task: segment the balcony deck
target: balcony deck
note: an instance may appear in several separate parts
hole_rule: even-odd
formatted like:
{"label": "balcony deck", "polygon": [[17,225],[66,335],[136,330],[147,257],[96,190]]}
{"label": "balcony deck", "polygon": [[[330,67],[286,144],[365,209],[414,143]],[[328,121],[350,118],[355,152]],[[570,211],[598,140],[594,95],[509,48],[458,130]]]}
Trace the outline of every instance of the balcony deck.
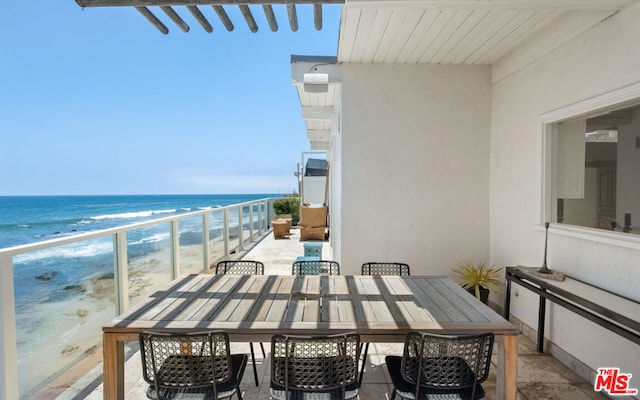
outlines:
{"label": "balcony deck", "polygon": [[[535,344],[523,335],[519,336],[518,381],[518,400],[549,399],[574,400],[595,399],[607,399],[604,395],[593,391],[593,386],[548,354],[541,354],[536,352]],[[299,230],[292,229],[290,238],[283,240],[276,240],[269,234],[254,247],[246,252],[241,258],[259,260],[265,262],[265,274],[290,274],[292,262],[304,253],[303,244],[299,239]],[[370,346],[360,399],[373,400],[386,400],[390,398],[392,388],[384,363],[384,356],[388,354],[402,354],[402,344],[372,344]],[[269,400],[269,344],[265,342],[266,358],[262,357],[259,347],[255,345],[260,385],[256,388],[253,378],[252,366],[248,365],[241,385],[243,400]],[[103,400],[101,372],[103,364],[99,364],[88,373],[78,379],[67,389],[58,396],[56,400]],[[147,398],[145,394],[147,385],[142,379],[140,357],[135,345],[131,345],[126,352],[128,359],[125,366],[126,398],[132,400],[142,400]],[[495,399],[495,365],[490,378],[483,386],[487,394],[485,399],[491,400]],[[249,345],[242,343],[232,343],[232,351],[249,353]],[[323,246],[323,258],[332,259],[328,245]],[[43,400],[54,398],[52,392],[41,392]]]}

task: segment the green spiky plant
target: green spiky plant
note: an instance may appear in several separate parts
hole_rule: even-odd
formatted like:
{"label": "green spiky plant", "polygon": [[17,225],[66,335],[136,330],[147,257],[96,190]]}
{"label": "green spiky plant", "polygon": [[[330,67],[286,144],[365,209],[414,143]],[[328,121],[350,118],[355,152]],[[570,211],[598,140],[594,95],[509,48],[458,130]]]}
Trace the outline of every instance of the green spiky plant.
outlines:
{"label": "green spiky plant", "polygon": [[495,292],[502,293],[502,282],[501,278],[502,274],[501,268],[497,268],[494,266],[487,266],[484,262],[476,264],[466,261],[461,261],[453,271],[459,277],[458,284],[469,291],[474,294],[476,298],[480,299],[480,288],[482,287]]}

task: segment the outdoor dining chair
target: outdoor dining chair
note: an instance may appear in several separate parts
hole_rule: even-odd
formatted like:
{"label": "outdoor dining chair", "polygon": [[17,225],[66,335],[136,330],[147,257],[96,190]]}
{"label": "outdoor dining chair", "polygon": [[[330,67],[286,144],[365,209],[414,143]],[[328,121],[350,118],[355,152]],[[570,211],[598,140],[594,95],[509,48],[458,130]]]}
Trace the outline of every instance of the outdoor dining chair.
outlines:
{"label": "outdoor dining chair", "polygon": [[201,400],[214,400],[230,398],[235,394],[241,400],[242,396],[239,387],[247,362],[248,354],[230,354],[228,334],[220,331],[209,332],[191,333],[184,334],[144,332],[140,334],[139,339],[144,380],[149,384],[146,395],[149,399],[158,400],[178,399]]}
{"label": "outdoor dining chair", "polygon": [[270,394],[272,400],[326,400],[349,399],[355,398],[358,394],[358,360],[360,345],[360,336],[355,333],[321,336],[297,336],[276,334],[272,337],[271,352],[271,373]]}
{"label": "outdoor dining chair", "polygon": [[362,275],[391,275],[406,276],[410,275],[410,269],[409,265],[405,263],[393,262],[368,262],[363,264],[362,263],[361,272]]}
{"label": "outdoor dining chair", "polygon": [[[408,264],[396,262],[367,262],[362,264],[361,269],[361,275],[387,275],[410,276],[410,268]],[[360,385],[362,382],[369,346],[368,342],[364,344],[364,351],[362,357],[362,366],[359,379]]]}
{"label": "outdoor dining chair", "polygon": [[229,260],[225,261],[221,261],[216,264],[215,274],[235,274],[258,275],[264,275],[264,264],[258,261],[244,260]]}
{"label": "outdoor dining chair", "polygon": [[416,332],[409,332],[405,337],[403,356],[386,356],[385,361],[394,387],[390,400],[394,400],[396,394],[405,399],[447,399],[456,398],[464,400],[470,400],[483,398],[485,394],[481,385],[487,378],[489,374],[494,337],[493,333],[488,333],[477,335],[461,335],[455,336]]}
{"label": "outdoor dining chair", "polygon": [[340,266],[338,262],[334,261],[321,260],[317,261],[303,260],[305,261],[295,261],[292,266],[292,275],[340,275]]}
{"label": "outdoor dining chair", "polygon": [[[216,264],[215,271],[216,274],[252,275],[264,275],[264,265],[262,262],[249,260],[228,260],[224,261],[221,261]],[[255,382],[256,386],[259,386],[258,376],[253,343],[249,343],[252,361]],[[264,348],[263,343],[260,343],[263,359],[266,359],[265,349]]]}

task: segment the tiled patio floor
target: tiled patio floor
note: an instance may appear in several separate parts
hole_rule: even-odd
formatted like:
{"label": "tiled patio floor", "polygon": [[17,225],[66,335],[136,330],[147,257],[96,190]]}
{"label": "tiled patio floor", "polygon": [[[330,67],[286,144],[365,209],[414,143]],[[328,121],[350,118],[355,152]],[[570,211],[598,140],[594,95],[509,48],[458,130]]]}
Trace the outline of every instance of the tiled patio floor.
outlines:
{"label": "tiled patio floor", "polygon": [[[550,355],[537,353],[533,342],[521,334],[519,340],[518,375],[518,400],[575,400],[606,399],[606,397],[593,391],[593,387]],[[264,261],[266,274],[290,274],[292,262],[304,253],[303,246],[304,242],[299,241],[298,230],[293,229],[290,238],[283,240],[274,240],[272,235],[268,235],[257,245],[246,253],[242,258]],[[390,380],[384,365],[384,356],[388,354],[402,354],[402,344],[375,344],[371,343],[364,378],[359,398],[363,400],[389,400],[391,393]],[[255,346],[260,386],[255,386],[251,363],[247,366],[241,387],[244,400],[269,400],[269,344],[265,342],[266,358],[262,357],[259,346]],[[57,400],[102,400],[101,364],[57,398]],[[141,368],[140,357],[135,345],[130,345],[127,352],[129,357],[125,367],[126,400],[145,400],[146,384],[141,378]],[[491,400],[495,399],[495,365],[489,380],[483,385],[486,392],[485,399]],[[232,343],[232,351],[248,353],[250,345],[243,343]],[[323,258],[332,259],[327,243],[323,247]]]}

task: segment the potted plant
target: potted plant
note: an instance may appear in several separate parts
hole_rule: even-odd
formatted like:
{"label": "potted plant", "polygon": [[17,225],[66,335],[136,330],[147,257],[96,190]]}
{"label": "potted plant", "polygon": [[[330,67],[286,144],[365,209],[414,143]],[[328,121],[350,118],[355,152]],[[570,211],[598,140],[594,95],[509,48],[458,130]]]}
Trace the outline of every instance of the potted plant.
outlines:
{"label": "potted plant", "polygon": [[293,210],[292,203],[289,198],[285,197],[284,198],[280,198],[273,201],[273,208],[277,218],[282,218],[286,219],[288,218],[292,218]]}
{"label": "potted plant", "polygon": [[295,225],[297,225],[300,219],[299,214],[300,214],[300,210],[299,197],[297,196],[290,196],[292,197],[287,197],[288,200],[290,205],[290,209],[292,217],[293,222],[291,222]]}
{"label": "potted plant", "polygon": [[488,304],[488,296],[490,291],[502,293],[502,282],[501,278],[502,274],[501,268],[497,268],[494,266],[487,266],[484,262],[476,264],[466,261],[461,261],[453,271],[458,276],[458,284],[484,303]]}

